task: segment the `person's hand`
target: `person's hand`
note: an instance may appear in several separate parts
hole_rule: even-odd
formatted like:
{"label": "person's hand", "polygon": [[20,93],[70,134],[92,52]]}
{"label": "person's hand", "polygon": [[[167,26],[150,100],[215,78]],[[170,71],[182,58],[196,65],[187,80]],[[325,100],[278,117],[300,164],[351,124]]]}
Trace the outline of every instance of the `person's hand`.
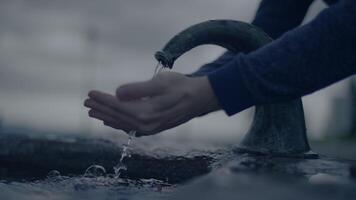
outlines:
{"label": "person's hand", "polygon": [[137,131],[137,136],[150,135],[158,133],[162,131],[179,125],[197,116],[214,111],[219,109],[219,105],[213,92],[207,77],[195,77],[197,78],[188,77],[182,74],[171,72],[164,72],[159,74],[152,79],[147,81],[128,84],[119,87],[116,92],[116,96],[97,91],[93,91],[89,92],[89,98],[85,101],[84,105],[89,108],[89,116],[103,121],[105,125],[117,129],[123,130],[126,132],[133,130]]}

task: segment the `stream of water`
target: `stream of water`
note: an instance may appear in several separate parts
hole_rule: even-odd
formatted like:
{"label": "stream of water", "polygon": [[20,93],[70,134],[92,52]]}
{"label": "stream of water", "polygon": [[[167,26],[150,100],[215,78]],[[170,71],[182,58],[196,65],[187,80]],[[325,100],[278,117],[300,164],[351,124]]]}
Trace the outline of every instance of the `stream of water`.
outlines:
{"label": "stream of water", "polygon": [[131,145],[131,143],[134,137],[135,137],[136,131],[133,130],[129,132],[129,137],[127,143],[123,145],[123,147],[120,159],[119,158],[119,163],[115,166],[113,167],[115,175],[115,176],[119,178],[121,174],[121,171],[123,171],[127,170],[127,166],[123,163],[125,157],[130,157],[130,154],[129,149]]}
{"label": "stream of water", "polygon": [[[116,166],[112,167],[114,168],[115,175],[119,178],[121,174],[121,172],[127,170],[127,167],[124,162],[125,157],[130,157],[130,152],[129,152],[133,138],[135,137],[136,131],[134,130],[132,130],[128,133],[129,137],[127,143],[124,145],[123,146],[122,153],[119,162]],[[153,78],[158,74],[165,69],[165,67],[159,61],[154,70],[154,72],[152,78]]]}

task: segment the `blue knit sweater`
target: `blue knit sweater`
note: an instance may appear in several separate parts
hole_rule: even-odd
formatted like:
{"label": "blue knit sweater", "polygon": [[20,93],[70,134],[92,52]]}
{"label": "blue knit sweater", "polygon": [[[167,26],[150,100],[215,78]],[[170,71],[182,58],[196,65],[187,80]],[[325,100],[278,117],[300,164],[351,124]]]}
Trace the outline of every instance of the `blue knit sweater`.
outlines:
{"label": "blue knit sweater", "polygon": [[332,5],[320,13],[314,20],[298,28],[313,0],[262,0],[253,24],[265,30],[275,41],[249,54],[239,54],[227,53],[214,62],[203,66],[192,75],[207,75],[220,104],[228,115],[232,115],[254,105],[273,103],[297,98],[311,93],[343,79],[356,73],[356,0],[327,0]]}

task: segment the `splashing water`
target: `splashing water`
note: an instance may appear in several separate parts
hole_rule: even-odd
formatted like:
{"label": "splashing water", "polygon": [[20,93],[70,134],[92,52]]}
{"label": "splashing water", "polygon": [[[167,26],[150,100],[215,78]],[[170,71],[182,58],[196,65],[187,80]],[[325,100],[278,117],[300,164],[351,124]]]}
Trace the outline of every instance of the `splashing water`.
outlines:
{"label": "splashing water", "polygon": [[91,165],[91,166],[87,168],[84,174],[84,177],[97,177],[106,175],[106,171],[104,167],[99,165]]}
{"label": "splashing water", "polygon": [[[131,156],[129,151],[131,143],[136,134],[136,130],[132,130],[128,133],[129,137],[127,143],[123,145],[122,153],[118,163],[117,165],[113,167],[115,175],[116,178],[120,178],[121,172],[127,170],[127,166],[124,163],[124,159]],[[101,174],[106,174],[106,172],[105,168],[99,165],[90,165],[86,170],[84,174],[85,178],[87,175],[87,177],[98,176],[98,174],[103,175]],[[160,61],[158,63],[154,70],[153,78],[158,74],[162,72],[165,68]]]}
{"label": "splashing water", "polygon": [[60,172],[57,170],[51,170],[49,173],[48,171],[47,178],[55,178],[61,176]]}
{"label": "splashing water", "polygon": [[110,200],[127,199],[165,199],[175,191],[176,186],[160,180],[152,179],[129,179],[115,178],[114,174],[104,174],[105,170],[104,168],[98,165],[93,165],[93,167],[89,168],[86,173],[88,175],[79,176],[63,175],[57,170],[50,171],[45,179],[26,180],[24,179],[11,181],[7,181],[0,179],[0,199],[19,199],[23,200],[32,199],[59,199],[74,200],[81,199],[106,199]]}
{"label": "splashing water", "polygon": [[129,132],[129,137],[127,143],[123,145],[122,153],[118,164],[117,165],[113,167],[115,175],[118,179],[120,176],[122,171],[126,171],[127,169],[127,168],[123,161],[125,157],[130,157],[129,149],[131,144],[131,142],[133,139],[134,136],[135,138],[136,131],[133,131],[133,130]]}
{"label": "splashing water", "polygon": [[[135,130],[131,130],[128,135],[129,135],[129,137],[127,143],[123,145],[122,153],[118,164],[117,165],[113,167],[115,175],[118,178],[120,178],[121,172],[127,170],[127,166],[123,163],[125,157],[130,157],[130,152],[128,151],[130,147],[132,141],[136,134],[136,132]],[[165,68],[160,61],[159,61],[154,70],[153,78],[158,74],[162,72]]]}

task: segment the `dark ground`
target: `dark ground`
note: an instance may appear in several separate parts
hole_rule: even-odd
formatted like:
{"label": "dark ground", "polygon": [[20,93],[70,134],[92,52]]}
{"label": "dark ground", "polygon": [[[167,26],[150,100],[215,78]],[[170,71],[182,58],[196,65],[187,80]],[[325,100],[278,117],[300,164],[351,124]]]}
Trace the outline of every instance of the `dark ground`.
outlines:
{"label": "dark ground", "polygon": [[333,139],[332,138],[328,139],[319,141],[312,141],[310,142],[313,150],[314,151],[324,155],[331,156],[329,157],[341,158],[345,159],[356,160],[356,138],[347,138],[339,139],[335,138]]}

